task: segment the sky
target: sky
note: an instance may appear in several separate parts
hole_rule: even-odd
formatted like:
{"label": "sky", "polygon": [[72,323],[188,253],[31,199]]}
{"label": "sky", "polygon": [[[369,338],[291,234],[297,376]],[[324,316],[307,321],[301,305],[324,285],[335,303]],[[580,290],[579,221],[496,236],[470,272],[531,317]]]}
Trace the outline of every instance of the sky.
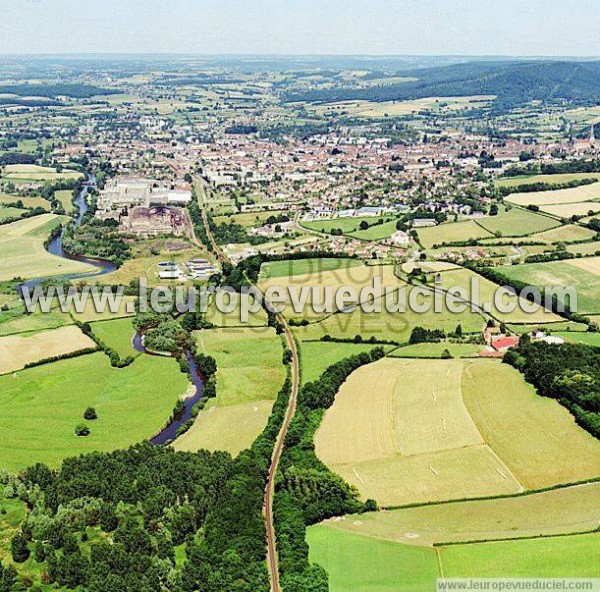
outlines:
{"label": "sky", "polygon": [[174,53],[197,54],[422,55],[589,56],[600,56],[600,0],[175,0],[0,0],[0,54],[71,53]]}

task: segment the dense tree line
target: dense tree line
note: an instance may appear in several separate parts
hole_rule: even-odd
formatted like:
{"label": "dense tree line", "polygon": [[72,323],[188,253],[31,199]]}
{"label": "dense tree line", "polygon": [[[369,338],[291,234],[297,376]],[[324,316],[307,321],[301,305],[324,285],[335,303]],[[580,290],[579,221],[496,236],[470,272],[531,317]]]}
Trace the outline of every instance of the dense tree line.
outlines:
{"label": "dense tree line", "polygon": [[383,348],[375,348],[369,353],[365,352],[347,358],[328,367],[317,381],[305,384],[299,392],[297,410],[287,434],[280,469],[280,477],[274,507],[276,525],[278,554],[283,586],[287,592],[324,592],[328,590],[327,574],[319,566],[310,566],[308,562],[308,547],[305,541],[306,527],[327,518],[348,513],[376,509],[376,504],[371,500],[364,504],[360,502],[357,490],[327,468],[315,455],[313,437],[320,423],[324,410],[332,406],[337,392],[348,376],[360,367],[382,358],[384,354]]}
{"label": "dense tree line", "polygon": [[553,183],[541,182],[520,184],[516,186],[502,186],[498,188],[499,195],[506,196],[515,193],[528,193],[559,190],[573,188],[588,185],[595,183],[599,179],[593,178],[585,178],[583,179],[576,179],[568,182],[560,183]]}
{"label": "dense tree line", "polygon": [[425,329],[422,327],[418,326],[413,328],[409,341],[410,344],[427,343],[434,343],[439,342],[445,339],[446,335],[443,330],[435,329]]}
{"label": "dense tree line", "polygon": [[526,380],[535,386],[540,395],[556,399],[569,409],[576,419],[577,423],[597,438],[600,438],[600,348],[577,344],[569,344],[553,345],[542,342],[532,342],[526,338],[521,341],[519,348],[509,350],[503,360],[512,365],[523,373]]}
{"label": "dense tree line", "polygon": [[4,85],[0,86],[0,94],[10,94],[22,97],[35,97],[56,98],[62,96],[67,96],[73,98],[90,98],[97,95],[106,95],[119,94],[121,91],[115,89],[101,88],[93,85],[83,84],[53,84],[46,83],[42,84],[26,84]]}

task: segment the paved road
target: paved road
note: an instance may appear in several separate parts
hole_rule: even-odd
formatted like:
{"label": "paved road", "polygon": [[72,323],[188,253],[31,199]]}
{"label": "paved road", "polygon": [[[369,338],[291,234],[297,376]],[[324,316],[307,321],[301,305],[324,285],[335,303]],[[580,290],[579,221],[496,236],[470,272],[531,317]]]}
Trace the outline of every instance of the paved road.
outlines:
{"label": "paved road", "polygon": [[[275,481],[283,449],[285,437],[296,410],[297,398],[299,387],[299,361],[296,343],[289,327],[283,316],[279,314],[275,316],[282,327],[286,338],[288,348],[292,353],[291,367],[292,377],[292,387],[288,406],[282,427],[276,441],[271,460],[264,498],[264,511],[267,540],[267,558],[272,592],[282,592],[279,580],[278,559],[276,545],[276,540],[273,516],[273,501],[275,490]],[[233,264],[229,258],[216,243],[210,229],[206,212],[206,204],[204,200],[199,204],[201,208],[201,214],[206,231],[216,256],[222,263]]]}

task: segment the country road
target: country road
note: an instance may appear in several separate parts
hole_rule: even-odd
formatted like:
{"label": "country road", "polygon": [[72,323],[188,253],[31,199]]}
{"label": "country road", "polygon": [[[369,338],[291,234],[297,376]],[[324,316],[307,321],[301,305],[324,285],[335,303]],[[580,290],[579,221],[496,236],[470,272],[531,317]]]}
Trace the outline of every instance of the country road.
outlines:
{"label": "country road", "polygon": [[[275,481],[287,432],[296,410],[297,398],[299,387],[299,362],[297,346],[291,331],[285,319],[280,313],[275,317],[283,329],[286,339],[288,348],[292,353],[291,367],[292,379],[292,385],[289,402],[285,417],[274,447],[267,479],[264,497],[264,511],[267,540],[267,559],[271,584],[271,592],[280,592],[281,588],[279,580],[278,559],[276,545],[276,540],[273,516],[273,501],[275,490]],[[205,198],[199,204],[203,222],[209,240],[216,256],[222,263],[233,264],[229,258],[217,244],[211,232],[205,207]],[[205,195],[204,186],[200,188]]]}

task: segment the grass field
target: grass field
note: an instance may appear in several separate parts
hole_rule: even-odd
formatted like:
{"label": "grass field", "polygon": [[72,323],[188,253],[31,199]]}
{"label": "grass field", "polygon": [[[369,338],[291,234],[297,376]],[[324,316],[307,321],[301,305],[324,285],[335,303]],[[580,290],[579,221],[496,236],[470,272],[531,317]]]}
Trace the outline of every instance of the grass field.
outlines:
{"label": "grass field", "polygon": [[44,249],[44,241],[54,227],[61,222],[64,222],[64,218],[49,213],[8,224],[0,227],[0,251],[3,255],[0,259],[0,280],[7,280],[17,277],[26,278],[43,277],[73,273],[85,273],[95,270],[92,266],[75,261],[63,259],[50,254]]}
{"label": "grass field", "polygon": [[372,102],[368,101],[344,101],[336,103],[318,105],[306,104],[307,111],[314,110],[317,114],[322,115],[333,112],[349,114],[357,117],[372,118],[383,118],[409,115],[423,111],[454,111],[485,106],[494,97],[483,96],[452,97],[432,97],[403,101]]}
{"label": "grass field", "polygon": [[450,546],[433,549],[392,542],[347,532],[342,532],[324,525],[316,525],[308,529],[307,538],[310,548],[310,561],[322,565],[329,573],[331,592],[389,592],[404,591],[429,592],[434,589],[437,577],[598,577],[600,573],[597,547],[599,535],[592,534]]}
{"label": "grass field", "polygon": [[21,197],[17,195],[13,195],[3,194],[0,193],[0,204],[14,203],[20,200],[26,208],[30,208],[41,207],[47,210],[50,210],[50,202],[46,200],[41,197]]}
{"label": "grass field", "polygon": [[[326,412],[321,426],[315,436],[315,450],[321,460],[359,489],[362,495],[387,505],[519,492],[524,488],[536,488],[595,477],[600,466],[600,444],[575,424],[569,413],[556,402],[538,397],[515,369],[489,360],[407,360],[389,358],[355,371],[343,385],[332,408]],[[582,462],[572,463],[574,453]],[[489,385],[503,385],[494,390]],[[570,442],[568,450],[562,444]]]}
{"label": "grass field", "polygon": [[[304,327],[299,327],[294,330],[300,340],[317,340],[326,335],[338,338],[353,338],[357,335],[361,335],[364,340],[374,337],[381,340],[385,340],[401,343],[407,343],[413,328],[419,326],[428,329],[442,329],[448,332],[454,331],[457,325],[461,323],[464,333],[475,333],[481,331],[485,323],[482,316],[469,310],[460,314],[452,313],[445,304],[439,313],[434,312],[432,305],[430,312],[422,314],[414,312],[408,307],[406,312],[391,313],[386,310],[385,301],[382,301],[382,313],[368,313],[359,308],[347,313],[334,314],[324,319]],[[408,287],[407,294],[413,289]]]}
{"label": "grass field", "polygon": [[511,178],[501,178],[496,180],[495,183],[497,186],[508,187],[517,187],[521,185],[536,183],[561,184],[584,179],[593,179],[600,180],[600,173],[569,173],[565,174],[535,175],[527,176],[523,176]]}
{"label": "grass field", "polygon": [[479,577],[483,574],[487,577],[600,577],[600,565],[598,547],[600,540],[600,534],[583,534],[581,535],[529,540],[485,543],[472,545],[461,545],[444,548],[441,553],[444,575],[448,577]]}
{"label": "grass field", "polygon": [[61,179],[78,179],[83,177],[83,174],[75,171],[65,169],[59,173],[53,168],[34,165],[15,164],[4,167],[4,171],[3,178],[10,181],[17,182],[36,182],[53,181]]}
{"label": "grass field", "polygon": [[16,219],[21,218],[26,211],[22,209],[13,207],[0,207],[0,223],[10,219]]}
{"label": "grass field", "polygon": [[289,216],[289,211],[285,210],[268,210],[270,211],[258,212],[249,212],[229,215],[215,216],[212,220],[218,225],[223,223],[228,224],[232,222],[239,224],[247,228],[260,226],[264,224],[267,219],[272,216],[276,216],[284,214]]}
{"label": "grass field", "polygon": [[217,359],[217,396],[198,416],[192,428],[174,444],[177,450],[198,450],[204,448],[211,450],[225,450],[234,454],[251,445],[266,424],[275,398],[285,379],[285,369],[282,363],[283,350],[281,340],[272,328],[230,328],[198,331],[197,338],[199,349]]}
{"label": "grass field", "polygon": [[508,278],[526,282],[539,287],[550,286],[573,286],[577,292],[577,312],[584,313],[600,313],[600,302],[598,295],[600,288],[600,256],[591,258],[577,259],[546,263],[527,264],[521,265],[500,267],[499,271]]}
{"label": "grass field", "polygon": [[74,319],[80,322],[93,322],[134,316],[135,312],[131,312],[127,309],[134,304],[136,297],[134,296],[123,296],[120,301],[118,310],[112,312],[107,308],[103,312],[98,312],[94,306],[93,301],[90,297],[86,303],[85,311],[78,313],[74,310],[72,312]]}
{"label": "grass field", "polygon": [[216,305],[214,301],[210,303],[206,312],[206,319],[212,323],[217,327],[266,327],[268,320],[267,315],[264,309],[260,308],[254,312],[249,312],[247,321],[245,323],[241,317],[241,304],[244,303],[245,307],[249,305],[249,296],[235,293],[234,297],[235,308],[230,312],[222,312]]}
{"label": "grass field", "polygon": [[396,232],[397,228],[396,229],[397,221],[395,220],[391,220],[379,225],[374,225],[365,230],[359,230],[355,232],[348,233],[349,236],[368,241],[375,241],[384,239],[389,237]]}
{"label": "grass field", "polygon": [[72,325],[73,321],[68,314],[55,310],[45,314],[37,312],[30,314],[25,314],[22,303],[17,299],[13,299],[6,305],[9,307],[7,311],[0,311],[0,336],[4,336],[28,332],[38,332],[43,330],[54,329],[67,325]]}
{"label": "grass field", "polygon": [[453,358],[470,357],[475,356],[486,348],[478,344],[465,344],[457,343],[441,342],[439,343],[424,343],[405,346],[394,350],[390,355],[391,357],[406,358],[441,358],[444,352],[448,351]]}
{"label": "grass field", "polygon": [[566,250],[576,255],[580,254],[584,256],[591,255],[600,255],[600,242],[596,241],[596,242],[568,245]]}
{"label": "grass field", "polygon": [[567,341],[575,343],[579,343],[596,347],[600,347],[600,333],[565,331],[567,332],[559,332],[553,333],[553,336],[561,337]]}
{"label": "grass field", "polygon": [[431,249],[436,245],[447,243],[468,241],[472,239],[482,239],[494,236],[471,219],[467,221],[445,223],[434,227],[416,228],[418,234],[420,243],[427,249]]}
{"label": "grass field", "polygon": [[128,356],[135,356],[138,352],[133,348],[132,341],[135,332],[131,318],[121,318],[113,320],[97,322],[91,324],[92,332],[96,336],[105,344],[116,351],[122,359]]}
{"label": "grass field", "polygon": [[[0,377],[0,428],[3,434],[3,444],[0,450],[0,466],[14,471],[39,461],[56,467],[64,458],[97,450],[104,451],[122,448],[150,437],[161,428],[170,415],[177,400],[188,389],[188,381],[174,359],[142,355],[129,368],[113,369],[104,353],[96,353],[25,370]],[[74,434],[75,426],[83,422],[83,413],[88,406],[96,407],[99,419],[90,423],[91,435],[82,439]]]}
{"label": "grass field", "polygon": [[545,216],[522,209],[514,208],[507,212],[494,216],[487,217],[477,220],[477,223],[486,230],[493,234],[499,233],[503,236],[525,236],[555,228],[561,223],[546,216]]}
{"label": "grass field", "polygon": [[70,215],[75,211],[75,207],[73,204],[73,190],[61,190],[55,192],[55,198],[60,202],[64,209],[66,213]]}
{"label": "grass field", "polygon": [[[469,296],[470,300],[474,299],[477,304],[482,307],[489,305],[489,312],[500,321],[508,323],[542,323],[557,322],[564,319],[555,314],[542,309],[531,313],[523,311],[520,306],[525,303],[516,296],[511,294],[500,286],[467,269],[459,269],[445,272],[441,274],[441,287],[447,291],[453,288],[463,288]],[[513,312],[502,312],[496,305],[496,294],[501,296],[503,302],[514,307]],[[523,266],[507,266],[500,269],[519,269]],[[478,288],[471,283],[476,281]]]}
{"label": "grass field", "polygon": [[334,271],[351,267],[362,266],[362,262],[357,259],[331,258],[311,258],[307,259],[290,260],[271,262],[267,262],[261,266],[260,279],[265,280],[282,277],[298,275],[316,274],[328,271]]}
{"label": "grass field", "polygon": [[74,326],[67,326],[58,329],[32,334],[16,335],[0,337],[0,374],[17,371],[29,363],[97,346],[90,338],[83,334],[79,328]]}
{"label": "grass field", "polygon": [[588,532],[598,527],[599,513],[595,502],[600,494],[600,483],[591,483],[534,494],[497,499],[477,500],[380,511],[329,519],[323,523],[330,528],[396,542],[420,546],[446,543],[533,537],[543,535],[570,534],[576,532]]}
{"label": "grass field", "polygon": [[574,188],[546,191],[510,194],[505,201],[523,206],[531,205],[544,206],[558,204],[564,204],[590,201],[594,201],[600,198],[600,182]]}
{"label": "grass field", "polygon": [[345,532],[341,532],[321,525],[309,527],[306,538],[310,548],[310,561],[318,564],[325,568],[329,575],[331,592],[432,592],[438,573],[436,556],[434,550],[394,543]]}
{"label": "grass field", "polygon": [[[301,221],[300,224],[307,229],[329,234],[334,229],[341,229],[343,233],[359,237],[361,232],[366,232],[381,227],[376,225],[371,228],[364,231],[360,231],[360,223],[364,221],[371,225],[378,221],[378,217],[346,217],[340,218],[309,221]],[[395,221],[393,221],[394,229],[387,236],[391,235],[395,229]]]}
{"label": "grass field", "polygon": [[[264,291],[271,287],[282,287],[285,291],[285,304],[284,317],[293,318],[320,319],[338,310],[335,304],[335,294],[338,289],[345,286],[352,287],[356,290],[357,296],[355,300],[345,299],[344,308],[361,301],[361,289],[375,286],[375,282],[380,282],[381,286],[377,291],[376,297],[382,295],[386,286],[396,287],[402,284],[394,274],[394,266],[374,266],[358,265],[356,266],[346,266],[332,271],[315,271],[301,275],[274,277],[259,282],[259,287]],[[300,290],[306,290],[306,303],[296,312],[289,287],[295,288],[300,303]],[[330,310],[316,310],[315,306],[324,301],[325,290],[331,290],[333,303]]]}
{"label": "grass field", "polygon": [[[301,342],[301,371],[303,383],[314,381],[331,365],[349,356],[364,352],[369,352],[378,345],[371,344],[335,343],[333,342]],[[385,351],[390,350],[392,346],[384,346]]]}

